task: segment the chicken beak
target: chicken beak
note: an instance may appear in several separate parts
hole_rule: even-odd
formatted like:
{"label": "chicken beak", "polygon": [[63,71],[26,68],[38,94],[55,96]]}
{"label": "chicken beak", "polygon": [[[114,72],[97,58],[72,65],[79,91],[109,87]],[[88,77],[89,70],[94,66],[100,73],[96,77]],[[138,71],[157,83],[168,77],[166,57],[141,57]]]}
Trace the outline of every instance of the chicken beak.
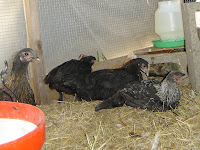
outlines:
{"label": "chicken beak", "polygon": [[146,75],[148,78],[149,74],[150,66],[148,63],[148,67],[146,67],[142,68],[142,70]]}
{"label": "chicken beak", "polygon": [[182,76],[185,76],[184,72],[183,74],[182,72]]}
{"label": "chicken beak", "polygon": [[38,56],[37,56],[35,52],[34,53],[33,51],[32,56],[33,54],[32,59],[35,59],[40,60]]}
{"label": "chicken beak", "polygon": [[175,75],[174,78],[175,83],[176,82],[180,82],[182,76],[183,77],[185,74],[181,72],[179,72],[180,74],[179,75]]}
{"label": "chicken beak", "polygon": [[40,61],[39,57],[35,56],[36,57],[32,57],[32,59],[37,59],[35,60]]}
{"label": "chicken beak", "polygon": [[96,58],[94,61],[93,59],[93,63],[96,63],[97,62]]}
{"label": "chicken beak", "polygon": [[183,73],[181,73],[181,76],[178,81],[179,83],[182,79],[180,78],[186,75]]}

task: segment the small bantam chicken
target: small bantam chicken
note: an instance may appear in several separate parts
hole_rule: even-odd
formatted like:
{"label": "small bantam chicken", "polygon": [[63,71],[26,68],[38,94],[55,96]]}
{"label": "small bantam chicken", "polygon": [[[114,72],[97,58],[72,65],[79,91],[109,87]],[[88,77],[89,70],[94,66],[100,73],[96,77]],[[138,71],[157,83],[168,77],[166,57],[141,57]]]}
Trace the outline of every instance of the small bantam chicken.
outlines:
{"label": "small bantam chicken", "polygon": [[141,72],[145,72],[148,76],[149,66],[148,62],[141,58],[137,58],[131,60],[124,64],[121,68],[115,69],[104,69],[95,71],[88,74],[83,75],[77,75],[75,79],[75,75],[74,77],[75,80],[70,80],[64,77],[62,81],[64,86],[69,87],[74,90],[76,94],[79,99],[83,99],[88,101],[95,100],[101,100],[106,99],[110,97],[125,86],[127,84],[134,81],[140,81],[142,80],[142,76]]}
{"label": "small bantam chicken", "polygon": [[80,76],[82,74],[86,74],[91,73],[92,67],[96,59],[96,58],[92,56],[80,55],[79,58],[81,60],[72,59],[56,67],[49,72],[46,76],[44,80],[45,84],[49,84],[49,88],[51,89],[55,89],[58,93],[59,91],[59,101],[63,101],[64,95],[64,93],[69,94],[75,94],[74,90],[72,87],[66,86],[63,85],[63,78],[68,81],[72,82],[75,80],[76,76]]}
{"label": "small bantam chicken", "polygon": [[178,106],[180,98],[180,92],[177,83],[184,74],[178,71],[176,72],[171,72],[166,76],[162,82],[154,80],[143,80],[141,83],[135,82],[128,84],[122,89],[115,93],[113,96],[96,106],[95,111],[98,111],[102,109],[109,109],[111,108],[123,106],[125,104],[132,107],[141,107],[139,108],[155,111],[165,111],[167,110],[176,108]]}
{"label": "small bantam chicken", "polygon": [[11,74],[2,89],[0,89],[0,100],[7,101],[12,101],[26,103],[33,105],[37,105],[36,104],[33,91],[30,85],[29,78],[28,70],[28,66],[31,61],[36,58],[38,58],[37,56],[32,49],[28,48],[25,48],[20,51],[19,51],[15,57],[13,62],[13,66],[11,72]]}

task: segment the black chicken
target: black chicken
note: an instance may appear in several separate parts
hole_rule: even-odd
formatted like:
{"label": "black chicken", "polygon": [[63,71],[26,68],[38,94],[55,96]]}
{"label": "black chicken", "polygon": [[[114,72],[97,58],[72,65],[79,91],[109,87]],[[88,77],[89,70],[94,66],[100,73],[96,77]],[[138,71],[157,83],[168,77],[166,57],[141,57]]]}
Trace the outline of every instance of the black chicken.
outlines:
{"label": "black chicken", "polygon": [[18,52],[14,59],[13,64],[12,71],[11,69],[11,74],[8,79],[4,85],[4,86],[0,91],[0,99],[4,101],[12,101],[26,103],[34,105],[36,105],[33,91],[30,85],[29,80],[28,69],[29,61],[30,63],[33,59],[38,58],[32,49],[28,48],[25,48]]}
{"label": "black chicken", "polygon": [[64,77],[66,81],[67,80],[74,81],[76,76],[83,74],[91,73],[92,68],[91,68],[94,63],[96,59],[95,57],[91,56],[79,55],[80,60],[72,59],[58,66],[50,71],[46,76],[44,80],[45,84],[49,84],[49,88],[51,89],[55,89],[58,93],[59,91],[59,101],[63,101],[63,99],[64,93],[69,94],[75,94],[74,89],[71,87],[63,86],[63,82],[62,81]]}
{"label": "black chicken", "polygon": [[121,90],[120,90],[111,97],[108,99],[103,101],[103,102],[96,106],[95,111],[98,111],[102,109],[107,109],[122,106],[125,104],[129,106],[136,107],[141,107],[139,108],[155,111],[165,111],[170,109],[173,108],[173,109],[177,107],[179,103],[180,97],[180,92],[177,83],[184,74],[180,72],[170,72],[164,79],[162,82],[154,80],[144,80],[140,83],[136,83],[136,82],[128,84]]}
{"label": "black chicken", "polygon": [[148,76],[149,66],[148,62],[141,58],[137,58],[132,60],[131,60],[118,69],[108,69],[98,70],[84,75],[80,75],[75,78],[77,79],[72,81],[65,79],[67,78],[63,78],[63,84],[67,87],[71,87],[76,92],[77,96],[79,99],[83,99],[88,101],[93,100],[101,100],[109,98],[119,90],[123,88],[126,84],[135,81],[140,81],[142,80],[142,76],[141,71],[147,74]]}

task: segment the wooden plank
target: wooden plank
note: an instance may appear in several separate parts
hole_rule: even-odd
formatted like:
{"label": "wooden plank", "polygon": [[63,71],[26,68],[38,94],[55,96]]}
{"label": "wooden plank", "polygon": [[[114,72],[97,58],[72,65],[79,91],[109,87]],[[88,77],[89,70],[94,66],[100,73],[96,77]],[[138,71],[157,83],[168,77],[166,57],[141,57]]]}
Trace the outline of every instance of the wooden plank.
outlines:
{"label": "wooden plank", "polygon": [[200,89],[200,49],[200,42],[198,36],[197,29],[196,25],[195,12],[199,10],[200,6],[200,3],[185,3],[183,4],[182,5],[182,12],[184,29],[185,39],[186,50],[188,63],[188,69],[190,81],[193,89],[199,91]]}
{"label": "wooden plank", "polygon": [[93,71],[103,69],[108,69],[118,65],[123,64],[123,63],[125,60],[127,56],[123,56],[121,57],[120,57],[104,61],[99,62],[95,62],[95,63],[92,67]]}
{"label": "wooden plank", "polygon": [[39,17],[38,10],[38,4],[37,0],[24,0],[24,8],[26,24],[27,36],[27,47],[29,47],[33,49],[37,54],[40,60],[41,61],[34,61],[30,66],[31,78],[33,90],[35,94],[36,102],[38,104],[47,104],[48,102],[48,92],[47,87],[48,86],[44,85],[43,80],[45,76],[44,62],[42,52],[42,45],[40,31]]}
{"label": "wooden plank", "polygon": [[181,5],[183,2],[184,4],[184,0],[180,0]]}
{"label": "wooden plank", "polygon": [[176,52],[172,53],[166,53],[150,54],[143,54],[145,55],[141,54],[137,55],[137,56],[142,58],[149,62],[149,64],[153,64],[166,63],[175,63],[179,65],[179,71],[183,72],[184,74],[185,72],[184,80],[181,80],[180,84],[181,83],[183,85],[188,85],[189,83],[189,81],[187,71],[187,59],[186,52]]}

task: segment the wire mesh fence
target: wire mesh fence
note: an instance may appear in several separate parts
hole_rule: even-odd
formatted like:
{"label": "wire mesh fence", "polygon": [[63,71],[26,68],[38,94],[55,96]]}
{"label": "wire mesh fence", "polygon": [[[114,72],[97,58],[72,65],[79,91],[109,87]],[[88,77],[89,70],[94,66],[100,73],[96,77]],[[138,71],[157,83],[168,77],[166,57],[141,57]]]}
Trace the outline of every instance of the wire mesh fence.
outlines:
{"label": "wire mesh fence", "polygon": [[0,70],[4,69],[4,60],[7,60],[9,63],[9,71],[11,68],[12,64],[12,60],[16,51],[18,51],[26,47],[27,43],[26,32],[26,28],[24,16],[23,4],[23,0],[7,0],[5,1],[0,1],[0,44],[1,42],[0,51]]}

